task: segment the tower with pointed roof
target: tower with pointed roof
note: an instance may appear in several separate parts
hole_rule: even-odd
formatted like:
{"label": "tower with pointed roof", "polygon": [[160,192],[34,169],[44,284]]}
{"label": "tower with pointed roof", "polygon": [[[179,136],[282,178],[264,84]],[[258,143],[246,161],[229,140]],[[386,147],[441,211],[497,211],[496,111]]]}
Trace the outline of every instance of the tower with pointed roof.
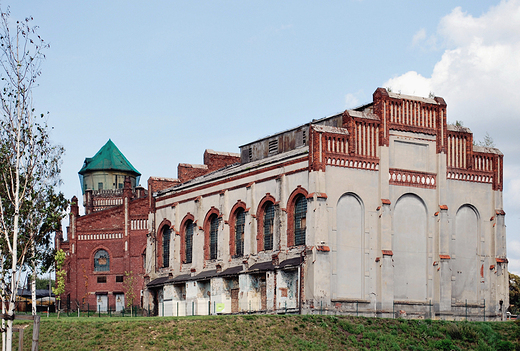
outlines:
{"label": "tower with pointed roof", "polygon": [[129,182],[132,192],[135,192],[141,175],[126,158],[113,142],[110,138],[105,145],[91,158],[85,158],[83,166],[79,172],[80,181],[83,194],[86,213],[90,213],[121,204],[123,199],[123,191],[125,187],[125,182]]}

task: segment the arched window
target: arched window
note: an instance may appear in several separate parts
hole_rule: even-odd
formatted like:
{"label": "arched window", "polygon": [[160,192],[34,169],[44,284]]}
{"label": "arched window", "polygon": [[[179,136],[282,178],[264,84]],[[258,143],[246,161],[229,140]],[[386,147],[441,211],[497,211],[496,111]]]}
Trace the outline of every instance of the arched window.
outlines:
{"label": "arched window", "polygon": [[163,267],[169,267],[170,246],[170,240],[171,230],[169,226],[165,226],[163,227],[162,236],[162,245]]}
{"label": "arched window", "polygon": [[306,237],[306,223],[307,203],[307,199],[302,195],[298,195],[295,202],[294,213],[294,245],[304,245]]}
{"label": "arched window", "polygon": [[185,254],[184,263],[192,263],[193,243],[193,230],[194,224],[192,220],[188,220],[185,227],[185,246],[184,250]]}
{"label": "arched window", "polygon": [[210,219],[210,234],[209,232],[210,240],[210,253],[209,258],[212,259],[216,259],[217,257],[218,241],[218,232],[219,220],[217,215],[212,215]]}
{"label": "arched window", "polygon": [[109,271],[110,269],[109,259],[109,255],[107,251],[100,249],[95,253],[94,258],[94,271],[98,272],[102,272]]}
{"label": "arched window", "polygon": [[244,252],[244,238],[245,216],[245,212],[243,208],[239,208],[236,212],[235,219],[235,255],[238,256],[243,256]]}
{"label": "arched window", "polygon": [[264,212],[263,223],[263,239],[264,245],[263,250],[273,250],[273,243],[274,223],[275,213],[274,204],[271,202],[267,202],[265,206]]}
{"label": "arched window", "polygon": [[306,225],[307,203],[308,192],[299,185],[291,194],[287,203],[287,246],[289,247],[306,244]]}

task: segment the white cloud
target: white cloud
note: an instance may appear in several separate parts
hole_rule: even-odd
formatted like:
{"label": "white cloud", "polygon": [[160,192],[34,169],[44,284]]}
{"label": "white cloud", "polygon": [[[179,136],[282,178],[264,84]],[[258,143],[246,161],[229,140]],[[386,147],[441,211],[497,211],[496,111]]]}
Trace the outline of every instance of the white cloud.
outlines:
{"label": "white cloud", "polygon": [[[388,80],[382,86],[391,87],[394,92],[425,96],[431,91],[445,99],[448,105],[448,121],[462,120],[473,132],[475,140],[481,140],[487,131],[504,154],[504,208],[507,214],[506,221],[511,224],[507,228],[510,271],[520,272],[520,187],[520,42],[520,0],[501,1],[479,17],[474,17],[458,7],[440,21],[437,33],[427,40],[443,45],[444,51],[440,60],[434,67],[430,77],[424,77],[413,71],[408,72]],[[413,36],[412,44],[424,39],[420,30]]]}
{"label": "white cloud", "polygon": [[421,42],[426,38],[426,30],[423,28],[422,28],[413,36],[412,41],[412,45],[415,46]]}
{"label": "white cloud", "polygon": [[384,83],[383,86],[391,89],[392,92],[421,96],[428,96],[431,91],[432,93],[431,84],[431,79],[426,78],[414,71],[410,71],[402,75],[391,79]]}

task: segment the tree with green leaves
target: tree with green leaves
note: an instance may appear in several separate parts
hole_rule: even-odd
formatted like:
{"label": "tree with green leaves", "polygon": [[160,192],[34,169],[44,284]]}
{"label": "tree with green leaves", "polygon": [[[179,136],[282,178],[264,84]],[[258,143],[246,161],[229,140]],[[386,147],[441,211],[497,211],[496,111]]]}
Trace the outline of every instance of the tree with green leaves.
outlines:
{"label": "tree with green leaves", "polygon": [[55,295],[55,298],[57,302],[57,310],[58,308],[57,318],[59,318],[61,307],[61,296],[65,291],[65,281],[66,271],[63,269],[66,257],[65,252],[61,249],[57,251],[55,256],[56,272],[55,271],[56,276],[55,287],[51,289]]}
{"label": "tree with green leaves", "polygon": [[510,313],[518,315],[520,311],[520,277],[510,272],[509,273],[509,304],[510,302],[509,311]]}
{"label": "tree with green leaves", "polygon": [[3,301],[2,310],[5,317],[2,321],[2,327],[5,350],[11,350],[13,338],[12,330],[17,292],[20,285],[20,279],[23,268],[28,264],[41,260],[39,247],[49,248],[50,232],[55,229],[61,215],[61,206],[48,206],[47,200],[60,194],[54,194],[53,187],[60,183],[59,175],[63,148],[52,144],[49,137],[46,117],[42,114],[37,116],[33,108],[32,90],[40,73],[40,66],[45,57],[44,51],[49,47],[37,33],[37,27],[32,25],[32,18],[27,18],[22,21],[11,21],[9,10],[5,11],[0,10],[0,74],[2,86],[0,92],[0,232],[1,266],[0,277]]}
{"label": "tree with green leaves", "polygon": [[[135,298],[136,300],[135,287],[136,281],[134,275],[132,271],[125,271],[125,274],[123,283],[125,291],[125,296],[126,306],[132,308],[134,304]],[[131,311],[131,315],[132,317],[132,313]]]}

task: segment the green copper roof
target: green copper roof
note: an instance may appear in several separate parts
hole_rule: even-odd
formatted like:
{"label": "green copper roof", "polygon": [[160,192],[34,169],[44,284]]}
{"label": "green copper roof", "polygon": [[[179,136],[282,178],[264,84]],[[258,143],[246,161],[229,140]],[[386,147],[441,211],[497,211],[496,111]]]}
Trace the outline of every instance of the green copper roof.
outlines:
{"label": "green copper roof", "polygon": [[78,173],[83,175],[92,171],[109,170],[115,170],[133,173],[136,177],[141,175],[132,165],[120,151],[114,143],[109,139],[107,143],[98,151],[94,157],[85,159],[83,167]]}

